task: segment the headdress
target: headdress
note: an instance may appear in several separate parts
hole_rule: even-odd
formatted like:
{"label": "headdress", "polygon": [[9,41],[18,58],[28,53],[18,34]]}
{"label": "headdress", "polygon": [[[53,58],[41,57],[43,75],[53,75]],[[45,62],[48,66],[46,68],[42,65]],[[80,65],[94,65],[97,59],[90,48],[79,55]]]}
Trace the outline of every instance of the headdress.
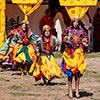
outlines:
{"label": "headdress", "polygon": [[26,21],[24,20],[20,23],[23,24],[29,24],[29,21]]}
{"label": "headdress", "polygon": [[79,21],[77,20],[79,20],[79,16],[77,15],[76,15],[72,17],[72,21],[75,20]]}
{"label": "headdress", "polygon": [[43,31],[46,30],[50,30],[51,29],[49,25],[44,25],[43,27]]}

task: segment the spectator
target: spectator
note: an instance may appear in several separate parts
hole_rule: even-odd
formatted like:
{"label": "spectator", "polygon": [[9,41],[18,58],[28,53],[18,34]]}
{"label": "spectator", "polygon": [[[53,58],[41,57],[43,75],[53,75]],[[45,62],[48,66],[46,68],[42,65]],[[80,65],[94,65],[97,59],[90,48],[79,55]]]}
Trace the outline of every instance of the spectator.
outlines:
{"label": "spectator", "polygon": [[52,29],[53,27],[53,17],[51,15],[51,10],[49,9],[48,8],[45,12],[46,15],[42,17],[42,19],[40,21],[40,25],[39,25],[41,32],[44,25],[49,25]]}
{"label": "spectator", "polygon": [[[64,24],[64,19],[62,14],[61,11],[56,8],[55,11],[55,15],[53,20],[54,24],[54,28],[56,29],[57,35],[57,39],[58,37],[61,43],[62,41],[62,36],[61,38],[62,33],[66,27],[65,22]],[[61,47],[57,49],[59,50],[58,51],[60,52],[61,51]]]}
{"label": "spectator", "polygon": [[94,52],[99,52],[100,50],[100,8],[98,8],[95,15],[94,16],[93,22],[94,30],[93,34],[94,42],[93,48]]}

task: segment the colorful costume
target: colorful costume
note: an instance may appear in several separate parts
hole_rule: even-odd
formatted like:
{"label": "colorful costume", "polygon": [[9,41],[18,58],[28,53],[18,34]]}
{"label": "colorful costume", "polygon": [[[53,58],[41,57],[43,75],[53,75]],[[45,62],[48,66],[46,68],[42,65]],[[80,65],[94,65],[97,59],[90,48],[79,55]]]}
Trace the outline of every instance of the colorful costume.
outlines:
{"label": "colorful costume", "polygon": [[10,39],[7,39],[2,48],[0,51],[0,59],[3,59],[4,57],[7,53],[9,47],[10,41]]}
{"label": "colorful costume", "polygon": [[72,26],[69,27],[67,27],[65,31],[64,30],[62,37],[63,35],[63,39],[65,42],[65,50],[62,56],[63,60],[62,61],[62,68],[63,72],[69,76],[70,77],[72,77],[74,75],[79,75],[79,76],[83,74],[83,73],[86,69],[86,62],[84,54],[84,47],[82,43],[83,38],[84,39],[87,39],[87,32],[86,34],[80,26],[78,29],[72,28]]}
{"label": "colorful costume", "polygon": [[54,77],[56,77],[60,78],[61,74],[61,69],[57,63],[52,53],[52,52],[54,48],[58,42],[58,39],[54,36],[51,35],[48,42],[46,39],[47,38],[41,37],[41,38],[39,42],[39,43],[41,47],[41,51],[43,50],[43,49],[49,52],[41,52],[41,54],[41,55],[37,61],[36,65],[34,69],[35,70],[30,70],[30,74],[31,72],[37,81],[38,80],[44,77],[48,80],[49,80]]}
{"label": "colorful costume", "polygon": [[10,53],[12,50],[11,51],[12,47],[9,45],[11,45],[11,41],[14,35],[19,29],[20,28],[16,28],[16,29],[10,31],[9,36],[8,36],[6,41],[3,46],[0,50],[0,59],[3,59],[1,60],[6,61],[9,57]]}
{"label": "colorful costume", "polygon": [[19,31],[17,31],[13,38],[11,42],[11,43],[10,47],[11,45],[13,49],[13,54],[12,52],[13,58],[12,56],[13,61],[23,64],[28,63],[28,64],[32,64],[34,60],[35,62],[36,60],[35,61],[36,57],[34,46],[34,43],[36,43],[36,37],[35,36],[30,29],[26,32],[28,33],[22,31],[24,30],[20,29]]}

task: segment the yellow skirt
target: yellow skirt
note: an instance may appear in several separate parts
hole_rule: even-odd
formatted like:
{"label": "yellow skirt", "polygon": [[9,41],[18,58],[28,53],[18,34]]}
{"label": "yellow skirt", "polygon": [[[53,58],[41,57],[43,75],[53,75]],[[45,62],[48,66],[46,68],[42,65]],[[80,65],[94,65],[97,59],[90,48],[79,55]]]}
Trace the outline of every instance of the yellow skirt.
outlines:
{"label": "yellow skirt", "polygon": [[78,71],[81,75],[82,74],[85,72],[86,68],[86,60],[84,52],[85,51],[81,48],[79,48],[75,50],[74,54],[71,54],[70,49],[71,48],[69,48],[65,49],[65,50],[62,57],[64,61],[64,63],[67,65],[63,67],[65,67],[64,70],[68,70],[72,72],[74,74],[78,73]]}
{"label": "yellow skirt", "polygon": [[[14,51],[13,51],[12,55],[14,55],[12,56],[13,61],[18,62],[23,64],[25,64],[25,63],[33,63],[34,61],[36,61],[36,54],[33,45],[30,44],[26,46],[24,48],[23,45],[20,45],[20,44],[16,44],[16,46],[14,47]],[[23,49],[22,48],[23,48]],[[22,49],[22,50],[21,49]],[[20,52],[20,53],[19,53]],[[17,56],[16,56],[17,55]]]}
{"label": "yellow skirt", "polygon": [[[43,78],[44,75],[46,79],[49,80],[53,77],[55,77],[60,78],[62,73],[60,66],[58,65],[54,57],[51,55],[49,60],[47,56],[41,56],[38,60],[38,61],[35,66],[33,64],[34,67],[33,76],[38,80],[42,78]],[[32,70],[29,71],[32,72]]]}

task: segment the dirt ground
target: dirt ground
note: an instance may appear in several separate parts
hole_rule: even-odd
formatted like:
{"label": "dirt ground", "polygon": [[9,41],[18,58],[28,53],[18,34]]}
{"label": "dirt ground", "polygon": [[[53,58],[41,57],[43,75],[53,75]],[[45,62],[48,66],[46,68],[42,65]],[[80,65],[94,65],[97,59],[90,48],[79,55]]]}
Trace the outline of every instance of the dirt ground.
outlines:
{"label": "dirt ground", "polygon": [[[2,70],[1,68],[0,75],[0,100],[69,100],[71,99],[67,96],[68,90],[67,80],[67,76],[63,74],[61,78],[60,79],[56,79],[52,81],[51,85],[45,86],[43,86],[42,81],[42,80],[36,82],[32,76],[20,76],[20,72],[18,71],[11,71],[10,69]],[[96,57],[94,58],[87,58],[87,69],[82,78],[81,77],[80,86],[80,93],[81,97],[78,100],[100,100],[100,58]],[[75,95],[75,90],[74,79],[73,82],[73,92]],[[60,65],[61,59],[61,58],[57,59],[57,61]],[[78,99],[74,97],[70,100],[76,100]]]}

